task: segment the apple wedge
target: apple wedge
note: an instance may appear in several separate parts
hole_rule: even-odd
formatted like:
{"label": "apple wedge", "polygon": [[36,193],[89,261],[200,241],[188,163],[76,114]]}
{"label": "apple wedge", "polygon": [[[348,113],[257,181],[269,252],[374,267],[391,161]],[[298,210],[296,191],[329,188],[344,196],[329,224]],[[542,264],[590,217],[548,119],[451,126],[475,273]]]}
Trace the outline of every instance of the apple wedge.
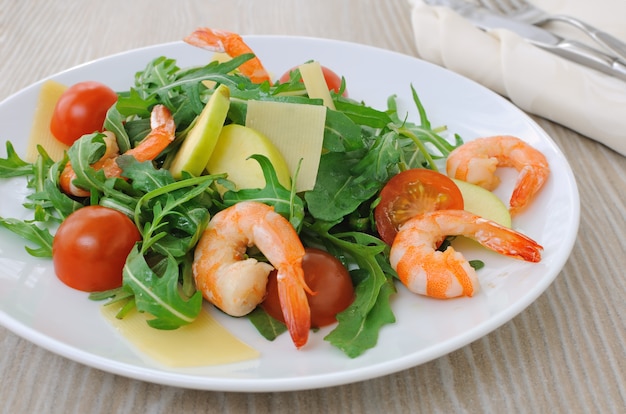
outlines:
{"label": "apple wedge", "polygon": [[507,207],[495,194],[481,187],[461,180],[452,179],[463,195],[465,210],[510,228],[512,224],[511,216]]}
{"label": "apple wedge", "polygon": [[214,92],[200,114],[195,125],[186,137],[170,165],[169,170],[175,178],[180,178],[183,171],[195,176],[201,175],[215,147],[227,116],[230,105],[230,92],[227,86],[223,85],[219,85]]}
{"label": "apple wedge", "polygon": [[267,157],[275,169],[279,182],[287,189],[291,189],[291,178],[288,166],[282,154],[270,140],[264,135],[251,128],[236,124],[231,124],[223,127],[212,154],[206,165],[206,170],[211,174],[227,173],[228,177],[239,189],[248,188],[262,188],[266,185],[262,169],[257,161],[248,157],[255,154],[259,154]]}

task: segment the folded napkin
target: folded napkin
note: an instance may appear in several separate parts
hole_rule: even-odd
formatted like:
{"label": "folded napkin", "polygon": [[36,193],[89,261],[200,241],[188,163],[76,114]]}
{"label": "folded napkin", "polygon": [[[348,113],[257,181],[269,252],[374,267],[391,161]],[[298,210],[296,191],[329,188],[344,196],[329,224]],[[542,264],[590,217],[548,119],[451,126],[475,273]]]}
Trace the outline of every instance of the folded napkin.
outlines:
{"label": "folded napkin", "polygon": [[[467,20],[448,8],[427,6],[422,0],[408,0],[412,5],[412,23],[419,57],[459,73],[508,98],[520,108],[570,128],[605,145],[626,156],[626,82],[577,64],[534,46],[508,30],[498,29],[485,32],[475,27]],[[557,12],[578,17],[608,32],[621,39],[626,41],[626,0],[535,0],[534,5],[550,12]],[[571,38],[573,28],[565,33]]]}

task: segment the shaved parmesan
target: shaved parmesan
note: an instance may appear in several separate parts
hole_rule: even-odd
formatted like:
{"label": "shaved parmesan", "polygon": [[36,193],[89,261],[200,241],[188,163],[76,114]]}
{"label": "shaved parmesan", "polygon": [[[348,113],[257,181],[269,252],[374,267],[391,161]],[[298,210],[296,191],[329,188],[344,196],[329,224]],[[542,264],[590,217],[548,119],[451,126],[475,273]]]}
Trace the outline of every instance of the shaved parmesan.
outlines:
{"label": "shaved parmesan", "polygon": [[300,73],[309,98],[316,99],[323,99],[324,105],[331,109],[335,110],[335,107],[329,91],[328,86],[324,77],[321,66],[319,62],[313,61],[299,66]]}
{"label": "shaved parmesan", "polygon": [[143,354],[148,356],[157,362],[170,367],[187,367],[225,364],[245,361],[258,358],[260,353],[247,345],[234,336],[221,325],[207,312],[203,309],[195,321],[190,324],[174,330],[161,330],[150,327],[146,322],[150,316],[144,313],[133,311],[122,319],[114,317],[123,305],[116,303],[101,306],[101,311],[106,320],[126,339]]}
{"label": "shaved parmesan", "polygon": [[296,104],[283,102],[263,101],[256,101],[248,101],[246,120],[246,126],[255,130],[266,136],[282,154],[288,166],[292,178],[298,170],[295,184],[297,192],[312,190],[316,180],[323,144],[324,132],[327,108],[319,105]]}
{"label": "shaved parmesan", "polygon": [[51,79],[42,84],[36,108],[33,122],[25,156],[26,161],[33,162],[37,159],[38,154],[37,149],[38,145],[42,146],[46,151],[52,160],[58,161],[63,157],[64,153],[69,147],[55,138],[50,131],[50,124],[54,111],[55,106],[60,97],[68,87]]}

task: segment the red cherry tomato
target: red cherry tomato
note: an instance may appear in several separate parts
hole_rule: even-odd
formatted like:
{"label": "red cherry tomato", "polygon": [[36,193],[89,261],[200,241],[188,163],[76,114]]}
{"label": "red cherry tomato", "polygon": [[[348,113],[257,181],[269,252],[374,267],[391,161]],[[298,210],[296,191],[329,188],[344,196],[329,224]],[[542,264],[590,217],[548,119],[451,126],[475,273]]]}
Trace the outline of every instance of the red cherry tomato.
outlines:
{"label": "red cherry tomato", "polygon": [[[340,91],[341,85],[342,80],[340,76],[330,69],[322,65],[322,72],[329,90],[337,93]],[[290,73],[299,68],[297,66],[292,68],[283,74],[279,79],[279,83],[285,83],[289,81],[290,77]],[[348,95],[347,90],[344,90],[343,96],[347,97]]]}
{"label": "red cherry tomato", "polygon": [[53,263],[56,275],[62,282],[71,287],[82,291],[91,292],[102,291],[120,287],[122,283],[122,272],[126,259],[136,242],[142,240],[136,225],[124,214],[116,210],[100,206],[88,206],[80,209],[71,214],[62,222],[55,235],[53,242]]}
{"label": "red cherry tomato", "polygon": [[383,188],[380,194],[380,203],[376,206],[374,214],[377,230],[383,241],[391,245],[400,226],[411,217],[425,212],[443,209],[464,209],[464,203],[462,194],[454,182],[444,174],[429,169],[417,168],[403,171],[391,178]]}
{"label": "red cherry tomato", "polygon": [[105,85],[94,81],[84,81],[70,87],[64,92],[56,103],[50,125],[50,130],[57,140],[69,145],[83,135],[102,130],[107,111],[117,100],[117,95],[112,89]]}
{"label": "red cherry tomato", "polygon": [[[306,283],[316,295],[307,295],[311,313],[311,327],[322,327],[336,322],[336,314],[346,309],[354,299],[354,290],[350,276],[347,270],[339,260],[330,254],[322,250],[307,247],[303,262],[303,268]],[[276,271],[272,271],[268,280],[266,299],[261,305],[266,312],[276,319],[284,322],[278,294]]]}

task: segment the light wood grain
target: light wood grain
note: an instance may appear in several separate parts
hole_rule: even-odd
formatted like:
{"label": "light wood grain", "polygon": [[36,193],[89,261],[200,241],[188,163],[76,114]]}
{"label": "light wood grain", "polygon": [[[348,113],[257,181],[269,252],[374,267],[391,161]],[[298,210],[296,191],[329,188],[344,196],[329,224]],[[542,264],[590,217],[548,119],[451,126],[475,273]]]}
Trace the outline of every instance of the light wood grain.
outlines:
{"label": "light wood grain", "polygon": [[[581,199],[580,233],[571,257],[554,283],[537,301],[510,322],[480,340],[437,360],[388,376],[349,385],[300,392],[247,394],[187,390],[132,380],[90,368],[37,347],[0,327],[0,413],[220,412],[224,413],[323,412],[352,413],[373,412],[518,413],[577,412],[620,413],[626,411],[626,258],[626,159],[605,147],[551,122],[534,118],[553,137],[570,162],[578,182]],[[246,34],[283,34],[323,37],[363,43],[414,55],[408,2],[404,0],[292,0],[218,0],[167,2],[162,0],[74,2],[0,0],[0,100],[32,83],[67,68],[108,55],[153,44],[178,40],[198,26],[218,27]]]}

